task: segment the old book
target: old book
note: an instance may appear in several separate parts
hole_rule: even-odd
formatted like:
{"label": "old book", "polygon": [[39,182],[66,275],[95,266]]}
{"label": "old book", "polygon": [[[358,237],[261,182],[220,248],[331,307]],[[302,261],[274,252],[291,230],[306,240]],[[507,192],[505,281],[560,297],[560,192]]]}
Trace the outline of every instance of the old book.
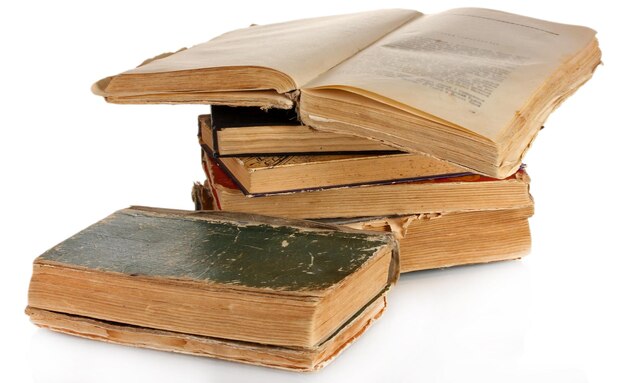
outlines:
{"label": "old book", "polygon": [[[516,172],[527,149],[552,110],[590,78],[602,57],[594,31],[584,27],[560,24],[492,10],[463,8],[426,16],[416,11],[395,9],[309,19],[236,30],[194,47],[150,60],[137,68],[94,83],[93,91],[111,102],[123,103],[188,102],[284,108],[296,107],[302,123],[318,130],[372,138],[405,151],[426,153],[492,177],[504,178]],[[325,41],[311,45],[310,41]]]}
{"label": "old book", "polygon": [[446,162],[425,155],[412,153],[378,154],[335,154],[264,156],[231,157],[215,156],[207,142],[210,138],[206,130],[201,130],[199,139],[203,150],[203,156],[211,156],[216,163],[234,179],[246,195],[269,194],[303,190],[323,189],[332,187],[403,182],[473,174],[467,170]]}
{"label": "old book", "polygon": [[195,186],[196,203],[204,210],[221,210],[245,212],[278,216],[282,217],[316,219],[324,218],[388,216],[435,212],[441,213],[463,211],[512,209],[532,206],[533,201],[528,189],[530,180],[523,168],[509,178],[500,180],[477,175],[455,177],[393,184],[358,186],[260,196],[246,196],[237,185],[212,159],[205,156],[203,164],[207,177],[205,184]]}
{"label": "old book", "polygon": [[363,232],[327,224],[221,212],[202,213],[150,208],[134,207],[118,211],[49,250],[35,260],[29,290],[27,312],[36,324],[66,333],[113,342],[208,356],[287,369],[312,370],[324,366],[365,330],[384,310],[387,290],[398,276],[397,241],[387,233]]}
{"label": "old book", "polygon": [[212,105],[211,110],[211,115],[199,115],[199,122],[200,132],[206,144],[216,156],[252,155],[272,155],[296,153],[302,154],[315,153],[333,153],[337,154],[355,152],[361,153],[370,152],[399,152],[394,148],[377,141],[355,136],[318,131],[301,124],[294,109],[280,109],[276,108],[264,109],[256,107],[236,107],[221,105]]}
{"label": "old book", "polygon": [[[441,213],[422,213],[403,216],[381,217],[365,217],[336,219],[321,219],[321,221],[358,229],[392,232],[400,243],[400,269],[402,273],[406,272],[515,259],[521,258],[529,253],[531,245],[531,236],[528,219],[534,214],[534,203],[527,206],[513,209],[465,211]],[[196,203],[196,210],[210,210],[217,208],[210,187],[197,184],[193,190],[193,198]]]}
{"label": "old book", "polygon": [[533,213],[533,205],[523,208],[511,209],[440,213],[428,213],[405,216],[333,220],[325,220],[332,223],[360,229],[390,232],[397,236],[400,246],[400,271],[405,272],[514,259],[520,258],[530,252],[531,238],[528,219]]}

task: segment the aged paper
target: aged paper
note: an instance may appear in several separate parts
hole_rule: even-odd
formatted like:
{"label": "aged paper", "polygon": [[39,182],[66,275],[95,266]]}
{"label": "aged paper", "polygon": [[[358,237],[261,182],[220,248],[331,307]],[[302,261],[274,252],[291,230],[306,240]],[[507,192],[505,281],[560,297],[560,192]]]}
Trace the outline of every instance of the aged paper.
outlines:
{"label": "aged paper", "polygon": [[438,14],[419,17],[393,32],[363,51],[307,84],[306,88],[348,90],[427,118],[434,115],[452,124],[460,126],[494,141],[510,123],[516,112],[563,62],[588,45],[596,33],[588,28],[558,24],[497,11],[470,8],[452,10]]}
{"label": "aged paper", "polygon": [[124,73],[131,74],[152,73],[210,68],[243,66],[250,67],[265,67],[275,69],[291,77],[299,88],[317,76],[350,57],[392,31],[421,14],[412,10],[391,9],[336,16],[322,17],[240,29],[222,35],[210,41],[161,59],[153,61]]}

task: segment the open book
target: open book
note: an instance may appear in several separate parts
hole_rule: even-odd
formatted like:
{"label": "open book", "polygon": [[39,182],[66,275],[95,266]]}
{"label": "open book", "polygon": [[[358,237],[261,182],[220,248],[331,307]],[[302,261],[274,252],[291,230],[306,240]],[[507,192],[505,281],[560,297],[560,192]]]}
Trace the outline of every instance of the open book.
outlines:
{"label": "open book", "polygon": [[302,122],[318,130],[355,135],[377,140],[402,150],[425,153],[460,165],[480,173],[503,179],[519,168],[523,155],[551,111],[590,78],[601,57],[594,30],[583,27],[559,24],[491,10],[467,8],[429,15],[410,10],[394,9],[294,21],[232,31],[205,43],[171,54],[161,55],[147,61],[137,68],[99,81],[93,87],[94,92],[115,103],[199,103],[286,108],[297,107]]}

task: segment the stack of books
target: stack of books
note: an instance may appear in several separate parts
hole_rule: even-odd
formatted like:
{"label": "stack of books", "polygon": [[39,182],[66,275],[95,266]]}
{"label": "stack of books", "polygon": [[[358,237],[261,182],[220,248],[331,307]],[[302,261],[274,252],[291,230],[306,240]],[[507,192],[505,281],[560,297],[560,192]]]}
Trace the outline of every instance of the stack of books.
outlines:
{"label": "stack of books", "polygon": [[400,240],[402,272],[517,258],[526,254],[531,246],[528,219],[533,214],[533,201],[529,191],[529,178],[523,168],[502,180],[472,173],[466,168],[420,153],[406,153],[365,138],[319,132],[299,124],[295,110],[263,110],[253,107],[212,106],[212,114],[199,116],[199,139],[202,149],[202,165],[207,177],[203,184],[196,184],[192,193],[198,210],[225,210],[295,218],[313,219],[362,229],[392,232]]}
{"label": "stack of books", "polygon": [[302,20],[235,30],[200,45],[151,58],[135,69],[97,81],[92,90],[112,103],[210,103],[212,113],[199,116],[199,138],[206,181],[193,187],[196,213],[137,207],[118,211],[40,256],[35,262],[27,312],[36,324],[70,334],[119,343],[201,355],[292,370],[316,370],[327,364],[377,319],[387,306],[387,292],[402,272],[519,258],[530,250],[529,220],[534,207],[523,157],[551,112],[590,77],[602,58],[594,30],[489,10],[466,8],[426,16],[416,11],[394,9]]}

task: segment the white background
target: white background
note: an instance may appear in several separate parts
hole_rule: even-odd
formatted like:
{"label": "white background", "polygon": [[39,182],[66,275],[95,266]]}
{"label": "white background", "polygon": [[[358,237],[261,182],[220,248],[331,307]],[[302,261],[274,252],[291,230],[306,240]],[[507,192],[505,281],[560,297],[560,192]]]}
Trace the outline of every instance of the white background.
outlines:
{"label": "white background", "polygon": [[0,6],[1,51],[0,106],[1,211],[0,254],[2,261],[0,375],[0,381],[72,382],[141,381],[320,381],[529,382],[622,382],[626,380],[625,248],[623,150],[625,134],[624,101],[624,23],[612,2],[564,2],[561,8],[547,1],[531,2],[474,1],[471,5],[494,8],[550,20],[590,26],[597,29],[606,65],[599,67],[594,78],[552,115],[526,158],[537,210],[531,221],[534,244],[531,256],[519,261],[404,275],[389,297],[389,311],[365,335],[326,369],[316,374],[297,374],[215,360],[98,343],[37,329],[23,313],[32,260],[43,251],[113,211],[134,204],[191,209],[190,190],[193,181],[202,179],[196,136],[196,115],[208,112],[208,106],[114,106],[89,93],[91,83],[104,76],[119,73],[156,54],[199,43],[224,32],[249,25],[388,7],[404,7],[432,13],[469,4],[459,1],[413,2],[289,2],[185,1],[162,2],[101,1],[95,2],[40,1],[4,2]]}

